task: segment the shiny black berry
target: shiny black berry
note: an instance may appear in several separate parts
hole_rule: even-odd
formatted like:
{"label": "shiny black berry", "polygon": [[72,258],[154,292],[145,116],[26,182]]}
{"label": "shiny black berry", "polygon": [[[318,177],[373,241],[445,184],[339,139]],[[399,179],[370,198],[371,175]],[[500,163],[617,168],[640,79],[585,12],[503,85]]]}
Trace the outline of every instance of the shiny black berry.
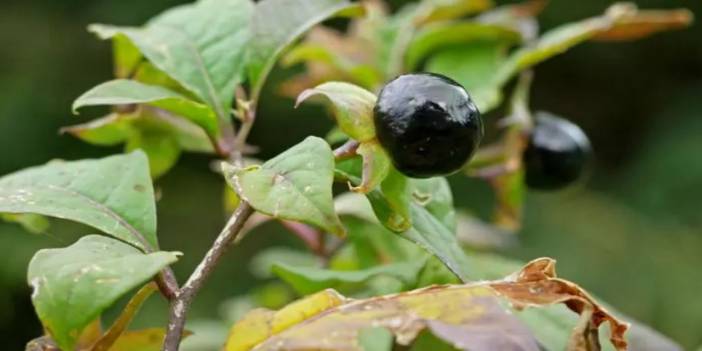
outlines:
{"label": "shiny black berry", "polygon": [[575,182],[585,173],[586,167],[591,154],[590,142],[584,132],[576,125],[564,119],[542,112],[537,115],[534,128],[531,132],[528,146],[524,153],[524,162],[526,169],[526,183],[529,188],[541,190],[553,190],[562,188]]}
{"label": "shiny black berry", "polygon": [[436,74],[421,73],[402,75],[386,84],[380,92],[374,111],[374,121],[379,142],[389,154],[395,167],[404,174],[411,177],[420,178],[447,175],[458,171],[469,159],[477,148],[483,136],[483,127],[479,111],[466,90],[460,85],[449,78]]}

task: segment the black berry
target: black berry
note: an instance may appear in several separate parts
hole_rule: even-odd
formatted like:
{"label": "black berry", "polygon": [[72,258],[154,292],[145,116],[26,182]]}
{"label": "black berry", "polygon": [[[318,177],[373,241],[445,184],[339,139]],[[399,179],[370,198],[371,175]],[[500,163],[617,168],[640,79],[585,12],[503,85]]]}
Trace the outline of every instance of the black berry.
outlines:
{"label": "black berry", "polygon": [[526,169],[526,183],[529,188],[541,190],[553,190],[562,188],[575,182],[582,176],[586,168],[591,152],[590,142],[585,134],[578,126],[567,120],[542,112],[537,115],[534,128],[531,133],[528,146],[524,153],[524,162]]}
{"label": "black berry", "polygon": [[403,75],[387,83],[380,92],[374,111],[374,119],[377,137],[380,143],[389,154],[395,167],[404,174],[411,177],[420,178],[447,175],[458,171],[469,159],[477,148],[483,136],[483,126],[479,111],[466,90],[459,84],[449,78],[437,74],[421,73]]}

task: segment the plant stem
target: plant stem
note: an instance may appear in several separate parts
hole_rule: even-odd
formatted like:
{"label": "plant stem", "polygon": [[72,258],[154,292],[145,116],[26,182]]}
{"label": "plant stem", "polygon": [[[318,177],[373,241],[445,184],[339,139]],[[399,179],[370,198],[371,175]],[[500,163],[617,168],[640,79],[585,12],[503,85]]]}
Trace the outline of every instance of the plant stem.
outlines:
{"label": "plant stem", "polygon": [[171,312],[167,332],[162,350],[165,351],[178,351],[185,324],[188,309],[194,298],[216,266],[232,241],[237,237],[246,221],[254,211],[252,207],[247,203],[242,201],[221,232],[206,255],[174,298],[171,303]]}
{"label": "plant stem", "polygon": [[357,155],[357,150],[361,144],[355,140],[349,140],[344,144],[333,150],[334,156],[337,161],[339,161],[351,158]]}

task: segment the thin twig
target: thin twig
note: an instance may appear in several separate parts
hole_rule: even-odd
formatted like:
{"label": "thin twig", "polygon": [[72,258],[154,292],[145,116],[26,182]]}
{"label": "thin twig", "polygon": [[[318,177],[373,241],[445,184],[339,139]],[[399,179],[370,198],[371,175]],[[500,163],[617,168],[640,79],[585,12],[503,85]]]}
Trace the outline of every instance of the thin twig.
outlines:
{"label": "thin twig", "polygon": [[162,350],[165,351],[178,351],[185,324],[188,309],[194,298],[212,272],[227,249],[230,243],[234,241],[240,232],[246,221],[254,211],[252,207],[246,202],[242,201],[223,229],[218,236],[213,245],[187,281],[179,291],[176,297],[171,303],[171,312],[167,332]]}
{"label": "thin twig", "polygon": [[[183,286],[177,292],[175,298],[171,300],[170,316],[162,351],[178,351],[184,330],[188,310],[193,300],[228,248],[236,239],[241,232],[246,222],[255,211],[247,202],[242,199],[239,205],[228,221],[203,259]],[[246,144],[246,140],[255,119],[255,113],[249,108],[245,108],[241,126],[236,136],[232,134],[225,134],[225,143],[231,146],[230,160],[237,166],[243,166],[243,149]]]}
{"label": "thin twig", "polygon": [[354,140],[350,140],[345,143],[334,150],[333,151],[336,161],[339,161],[351,158],[357,155],[357,151],[360,145],[359,141]]}

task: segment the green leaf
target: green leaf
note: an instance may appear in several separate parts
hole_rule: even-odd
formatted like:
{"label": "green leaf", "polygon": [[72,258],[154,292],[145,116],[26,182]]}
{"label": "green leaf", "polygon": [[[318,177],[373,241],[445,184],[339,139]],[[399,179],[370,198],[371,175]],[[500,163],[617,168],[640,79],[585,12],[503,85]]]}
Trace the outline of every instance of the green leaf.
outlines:
{"label": "green leaf", "polygon": [[420,64],[422,59],[435,53],[448,46],[470,46],[472,43],[485,41],[499,43],[506,47],[519,42],[521,37],[519,33],[507,27],[500,25],[488,24],[472,21],[462,21],[456,22],[440,23],[428,26],[420,30],[412,41],[407,50],[406,57],[406,67],[410,70],[416,69]]}
{"label": "green leaf", "polygon": [[249,25],[254,5],[248,0],[201,0],[193,4],[185,5],[169,10],[158,16],[142,28],[93,25],[89,29],[105,40],[121,33],[129,38],[149,61],[172,77],[213,109],[221,122],[228,121],[233,100],[235,87],[242,82],[245,68],[245,54],[249,37]]}
{"label": "green leaf", "polygon": [[414,201],[421,205],[450,230],[455,232],[456,226],[456,215],[453,203],[453,197],[449,183],[444,176],[424,179],[412,179],[412,194]]}
{"label": "green leaf", "polygon": [[418,204],[414,203],[411,206],[411,212],[413,224],[412,228],[400,235],[415,243],[434,255],[445,264],[447,268],[453,272],[461,281],[466,282],[475,278],[471,274],[471,263],[468,257],[458,242],[455,234],[425,208]]}
{"label": "green leaf", "polygon": [[103,83],[86,92],[74,101],[73,106],[74,114],[79,108],[87,106],[131,104],[147,103],[182,116],[192,121],[203,128],[211,135],[216,135],[217,129],[217,121],[214,112],[207,106],[191,100],[180,94],[164,87],[146,84],[133,80],[119,79]]}
{"label": "green leaf", "polygon": [[113,113],[103,117],[82,124],[61,128],[60,133],[68,133],[88,143],[103,146],[113,146],[123,143],[135,132],[131,120],[139,117],[134,114],[125,114]]}
{"label": "green leaf", "polygon": [[345,134],[358,141],[365,142],[375,138],[375,128],[373,120],[373,109],[377,99],[374,94],[358,86],[352,84],[341,82],[328,82],[317,86],[317,87],[303,91],[298,97],[296,106],[311,97],[317,95],[322,95],[328,98],[333,105],[333,109],[337,124]]}
{"label": "green leaf", "polygon": [[355,4],[345,0],[262,0],[256,4],[251,21],[251,37],[255,39],[251,41],[248,57],[248,70],[252,101],[257,101],[259,95],[267,76],[273,67],[276,61],[284,49],[313,26],[331,17],[338,16],[356,16],[364,13],[363,6],[359,4]]}
{"label": "green leaf", "polygon": [[422,0],[421,5],[430,10],[425,14],[421,18],[424,23],[433,21],[451,19],[460,17],[485,10],[493,6],[492,0]]}
{"label": "green leaf", "polygon": [[338,288],[343,284],[356,284],[365,282],[372,278],[379,276],[387,276],[395,278],[399,280],[407,287],[413,286],[421,269],[424,265],[426,260],[421,257],[416,257],[411,261],[377,266],[363,270],[351,271],[345,271],[331,270],[312,267],[294,266],[282,263],[277,263],[273,265],[273,272],[281,279],[292,286],[298,293],[305,295],[313,293],[329,288]]}
{"label": "green leaf", "polygon": [[393,166],[379,188],[367,194],[374,211],[376,215],[382,224],[389,229],[395,232],[401,232],[409,229],[412,225],[412,220],[410,216],[410,205],[411,191],[408,178],[401,174]]}
{"label": "green leaf", "polygon": [[332,195],[332,189],[334,166],[334,157],[328,144],[322,139],[315,137],[308,137],[302,142],[296,145],[260,166],[249,167],[235,172],[231,178],[240,197],[250,203],[254,209],[265,214],[278,218],[298,221],[317,226],[331,233],[343,235],[345,231],[339,219],[334,211]]}
{"label": "green leaf", "polygon": [[252,274],[259,278],[268,278],[272,277],[272,269],[276,262],[298,267],[315,266],[319,264],[320,262],[319,258],[308,252],[296,250],[286,247],[273,247],[260,251],[257,255],[251,259],[249,266]]}
{"label": "green leaf", "polygon": [[358,343],[363,351],[391,351],[393,346],[394,336],[390,331],[382,327],[369,327],[360,330],[358,336]]}
{"label": "green leaf", "polygon": [[124,35],[115,35],[112,40],[113,50],[113,54],[114,76],[120,78],[127,78],[132,75],[139,65],[142,60],[142,56],[137,47]]}
{"label": "green leaf", "polygon": [[145,254],[131,246],[116,240],[96,235],[91,235],[82,238],[74,244],[66,248],[40,250],[29,263],[28,280],[34,289],[32,300],[38,315],[44,325],[61,349],[72,350],[82,330],[120,297],[149,280],[162,269],[177,260],[177,254],[170,252],[158,252]]}
{"label": "green leaf", "polygon": [[157,178],[169,171],[177,162],[180,157],[181,151],[177,141],[173,136],[166,132],[160,131],[143,131],[133,136],[125,145],[125,151],[130,152],[137,150],[141,150],[146,153],[149,161],[149,165],[150,173],[153,178]]}
{"label": "green leaf", "polygon": [[448,76],[460,83],[467,89],[481,112],[485,113],[498,106],[502,99],[501,85],[496,74],[506,59],[508,44],[502,41],[479,41],[464,46],[449,48],[441,51],[430,57],[426,65],[426,70]]}
{"label": "green leaf", "polygon": [[16,223],[20,225],[27,231],[33,234],[42,234],[46,232],[49,228],[50,224],[47,218],[43,216],[35,214],[28,213],[24,214],[20,214],[0,213],[0,219],[8,222],[12,222]]}
{"label": "green leaf", "polygon": [[92,226],[129,243],[143,250],[152,250],[158,247],[156,236],[156,214],[153,188],[149,174],[147,159],[143,152],[134,152],[127,155],[114,156],[101,159],[68,162],[56,161],[43,166],[26,169],[0,178],[0,212],[13,213],[32,213],[72,220]]}

